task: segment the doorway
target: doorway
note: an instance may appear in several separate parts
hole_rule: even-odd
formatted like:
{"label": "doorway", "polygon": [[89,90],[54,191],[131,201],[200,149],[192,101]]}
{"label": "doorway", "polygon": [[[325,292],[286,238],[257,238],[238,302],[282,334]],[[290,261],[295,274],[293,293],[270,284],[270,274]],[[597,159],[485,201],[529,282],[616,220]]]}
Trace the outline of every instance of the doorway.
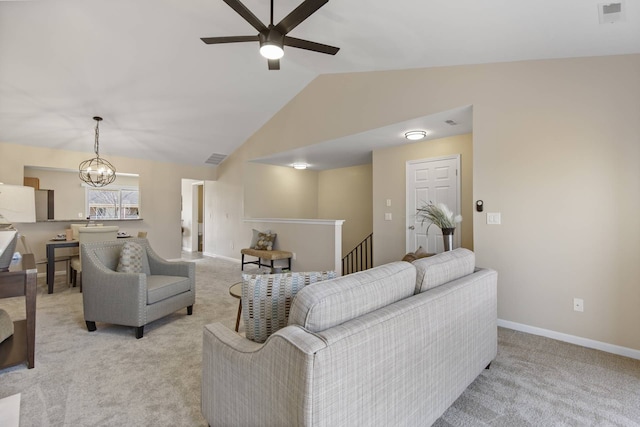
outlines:
{"label": "doorway", "polygon": [[182,250],[186,252],[204,252],[205,215],[204,214],[204,182],[190,179],[182,179],[182,207],[181,211],[182,233]]}
{"label": "doorway", "polygon": [[[414,252],[421,246],[429,253],[437,253],[445,251],[441,230],[435,226],[429,227],[429,223],[422,224],[415,214],[420,207],[430,202],[435,204],[444,203],[455,215],[460,213],[460,154],[448,156],[408,161],[406,165],[406,252]],[[460,230],[456,230],[454,237],[454,247],[460,247]]]}
{"label": "doorway", "polygon": [[199,182],[192,185],[193,192],[193,209],[195,212],[194,218],[197,224],[197,237],[196,242],[197,252],[203,252],[204,238],[203,240],[204,232],[204,217],[203,213],[204,209],[204,182]]}

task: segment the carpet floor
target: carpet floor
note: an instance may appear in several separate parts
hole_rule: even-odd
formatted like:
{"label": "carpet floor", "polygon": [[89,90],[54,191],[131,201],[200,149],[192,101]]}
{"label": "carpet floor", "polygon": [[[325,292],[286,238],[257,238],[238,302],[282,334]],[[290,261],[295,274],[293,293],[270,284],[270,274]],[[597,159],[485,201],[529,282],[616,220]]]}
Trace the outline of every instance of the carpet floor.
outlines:
{"label": "carpet floor", "polygon": [[[28,369],[23,364],[0,371],[0,399],[21,392],[20,427],[74,426],[176,426],[195,427],[208,425],[200,413],[202,329],[206,323],[220,322],[231,329],[235,327],[238,300],[229,295],[228,288],[241,279],[239,264],[215,258],[196,259],[197,290],[193,316],[186,316],[186,309],[147,325],[142,339],[136,341],[133,328],[98,323],[96,332],[88,333],[83,320],[82,297],[77,288],[68,288],[63,275],[56,278],[55,293],[49,295],[41,280],[38,285],[35,369]],[[549,339],[500,328],[498,355],[490,369],[483,372],[434,425],[439,427],[456,426],[640,426],[640,361],[634,360]],[[24,298],[0,299],[0,305],[14,318],[24,318]]]}

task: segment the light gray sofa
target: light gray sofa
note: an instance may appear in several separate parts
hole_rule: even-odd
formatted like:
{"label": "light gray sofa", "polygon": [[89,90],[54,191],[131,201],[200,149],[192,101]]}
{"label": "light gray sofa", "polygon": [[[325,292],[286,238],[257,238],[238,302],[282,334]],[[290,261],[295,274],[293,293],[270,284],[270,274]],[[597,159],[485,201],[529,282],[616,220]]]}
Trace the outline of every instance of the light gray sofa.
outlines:
{"label": "light gray sofa", "polygon": [[[96,330],[96,321],[135,327],[136,338],[142,338],[146,324],[186,307],[188,316],[192,314],[195,297],[195,263],[181,261],[171,262],[164,260],[152,250],[147,239],[141,238],[131,238],[111,241],[81,244],[81,260],[83,268],[83,300],[84,316],[87,328],[91,332]],[[142,246],[144,253],[142,257],[141,273],[116,271],[122,248],[127,242],[134,242]]]}
{"label": "light gray sofa", "polygon": [[262,344],[250,341],[218,323],[205,325],[203,348],[202,411],[210,426],[429,426],[440,416],[493,360],[497,351],[497,272],[487,269],[476,269],[474,253],[464,249],[456,250],[411,262],[395,262],[361,272],[309,285],[300,290],[292,302],[288,325],[273,334]]}

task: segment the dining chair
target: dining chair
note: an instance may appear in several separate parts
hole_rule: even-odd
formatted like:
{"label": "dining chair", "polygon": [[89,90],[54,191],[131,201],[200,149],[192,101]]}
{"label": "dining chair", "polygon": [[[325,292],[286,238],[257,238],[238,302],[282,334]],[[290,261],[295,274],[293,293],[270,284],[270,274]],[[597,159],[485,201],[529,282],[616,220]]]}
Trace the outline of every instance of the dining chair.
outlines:
{"label": "dining chair", "polygon": [[79,231],[78,231],[80,228],[87,227],[87,224],[85,223],[81,223],[83,224],[70,224],[70,227],[72,231],[73,239],[78,240],[79,236]]}
{"label": "dining chair", "polygon": [[[75,224],[71,223],[70,227],[72,231],[72,236],[74,240],[78,240],[79,238],[79,228],[87,227],[87,223]],[[71,258],[80,256],[79,247],[77,248],[72,248],[70,252],[72,252],[70,254]],[[70,282],[71,284],[71,279]]]}
{"label": "dining chair", "polygon": [[[80,227],[78,230],[78,240],[81,247],[83,243],[88,243],[117,240],[117,235],[119,228],[118,226],[101,226],[99,227]],[[80,292],[82,292],[82,270],[81,257],[77,256],[70,259],[73,285],[75,288],[79,280],[80,283]]]}

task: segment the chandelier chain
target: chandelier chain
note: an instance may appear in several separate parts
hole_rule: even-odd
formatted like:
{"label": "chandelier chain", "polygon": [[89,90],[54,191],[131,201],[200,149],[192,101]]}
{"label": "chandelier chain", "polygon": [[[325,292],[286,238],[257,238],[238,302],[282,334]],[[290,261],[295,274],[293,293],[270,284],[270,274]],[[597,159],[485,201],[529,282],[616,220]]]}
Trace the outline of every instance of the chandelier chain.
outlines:
{"label": "chandelier chain", "polygon": [[99,122],[101,121],[96,121],[95,135],[94,150],[95,153],[98,158],[100,157],[99,154]]}

